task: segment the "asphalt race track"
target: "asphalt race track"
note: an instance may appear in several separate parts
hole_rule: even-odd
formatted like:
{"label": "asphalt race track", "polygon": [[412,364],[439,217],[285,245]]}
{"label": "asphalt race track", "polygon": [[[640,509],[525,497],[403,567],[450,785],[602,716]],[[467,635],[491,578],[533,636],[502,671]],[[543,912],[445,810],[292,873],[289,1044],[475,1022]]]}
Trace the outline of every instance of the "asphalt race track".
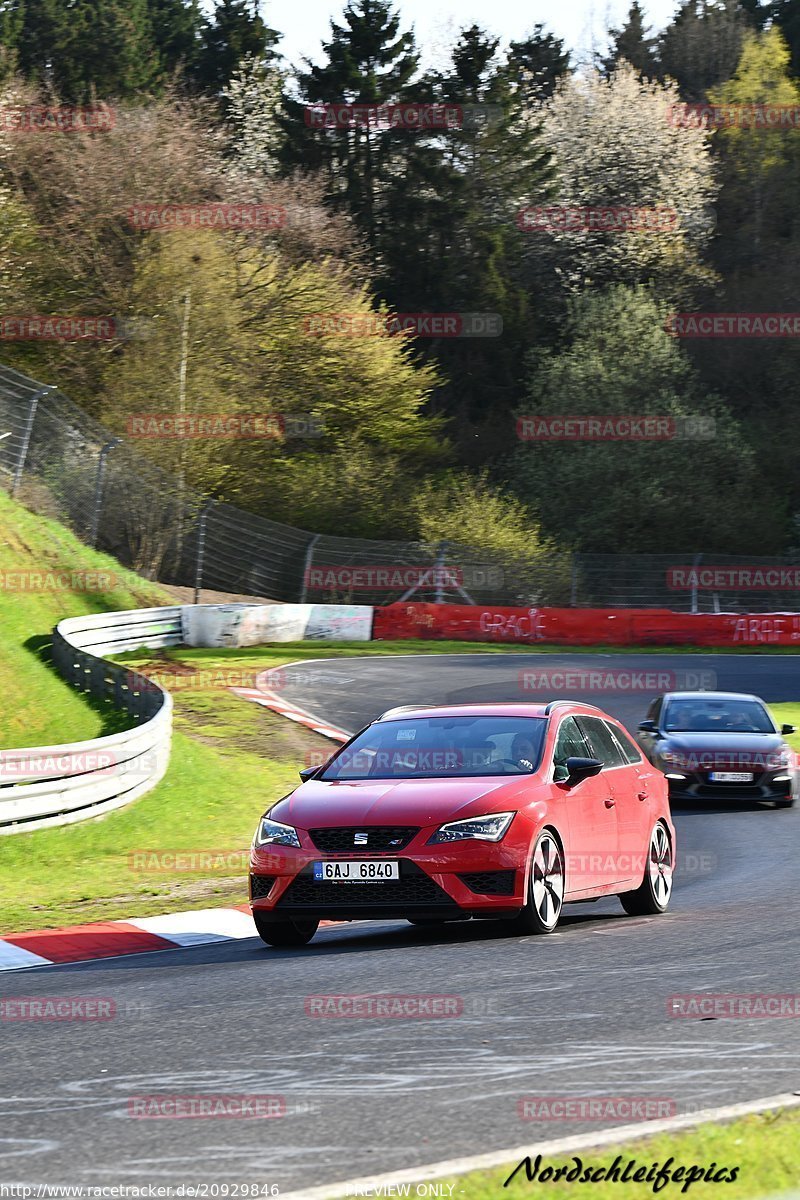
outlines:
{"label": "asphalt race track", "polygon": [[[290,1189],[516,1146],[609,1124],[605,1121],[526,1123],[516,1113],[521,1096],[658,1097],[680,1112],[800,1090],[800,1021],[788,1019],[721,1020],[670,1017],[669,997],[686,993],[795,993],[800,949],[797,909],[800,811],[745,807],[677,812],[679,874],[669,914],[657,918],[627,919],[615,899],[568,907],[557,934],[544,938],[508,936],[490,923],[455,924],[440,930],[417,930],[401,922],[324,928],[307,950],[281,952],[250,941],[5,974],[3,996],[103,996],[116,1000],[114,1020],[86,1023],[0,1022],[0,1175],[5,1181],[93,1184],[267,1183]],[[540,656],[516,654],[345,660],[314,665],[313,686],[300,677],[284,694],[324,719],[352,730],[391,705],[418,701],[541,698],[518,687],[521,669],[715,672],[707,686],[754,691],[770,701],[800,699],[797,656]],[[285,1098],[286,1116],[269,1120],[135,1119],[128,1114],[131,1096],[201,1093],[277,1094]],[[305,1014],[308,995],[374,993],[441,993],[463,998],[463,1016],[434,1020],[312,1018]],[[572,687],[569,693],[599,704],[632,725],[642,717],[651,692],[597,694]]]}

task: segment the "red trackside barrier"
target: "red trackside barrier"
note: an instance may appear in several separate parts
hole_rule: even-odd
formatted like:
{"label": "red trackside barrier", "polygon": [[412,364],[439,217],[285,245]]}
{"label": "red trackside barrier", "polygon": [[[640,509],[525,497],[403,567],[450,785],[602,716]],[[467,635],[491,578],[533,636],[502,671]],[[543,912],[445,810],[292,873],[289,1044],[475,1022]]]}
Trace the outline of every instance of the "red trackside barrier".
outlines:
{"label": "red trackside barrier", "polygon": [[372,640],[410,639],[519,642],[524,643],[548,642],[569,645],[645,645],[760,646],[767,645],[800,646],[800,613],[712,614],[690,614],[661,609],[515,608],[423,603],[396,603],[383,608],[375,608]]}

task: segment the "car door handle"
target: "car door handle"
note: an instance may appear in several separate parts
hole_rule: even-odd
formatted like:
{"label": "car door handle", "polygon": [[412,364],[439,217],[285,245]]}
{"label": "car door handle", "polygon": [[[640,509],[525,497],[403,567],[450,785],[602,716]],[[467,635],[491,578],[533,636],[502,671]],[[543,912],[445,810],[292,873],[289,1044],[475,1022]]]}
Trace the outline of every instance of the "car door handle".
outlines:
{"label": "car door handle", "polygon": [[644,791],[641,791],[637,793],[639,801],[646,801],[648,797],[648,793]]}
{"label": "car door handle", "polygon": [[607,798],[604,802],[605,807],[609,809],[615,807],[615,800],[611,798]]}

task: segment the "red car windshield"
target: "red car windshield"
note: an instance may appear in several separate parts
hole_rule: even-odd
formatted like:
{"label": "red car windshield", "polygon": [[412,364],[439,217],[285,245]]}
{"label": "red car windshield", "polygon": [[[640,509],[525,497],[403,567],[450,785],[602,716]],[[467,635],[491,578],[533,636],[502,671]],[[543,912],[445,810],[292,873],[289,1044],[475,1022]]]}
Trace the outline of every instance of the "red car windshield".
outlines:
{"label": "red car windshield", "polygon": [[361,779],[425,779],[533,773],[539,767],[547,722],[541,718],[466,715],[455,717],[417,717],[376,723],[368,728],[326,766],[319,778],[325,781],[353,781]]}

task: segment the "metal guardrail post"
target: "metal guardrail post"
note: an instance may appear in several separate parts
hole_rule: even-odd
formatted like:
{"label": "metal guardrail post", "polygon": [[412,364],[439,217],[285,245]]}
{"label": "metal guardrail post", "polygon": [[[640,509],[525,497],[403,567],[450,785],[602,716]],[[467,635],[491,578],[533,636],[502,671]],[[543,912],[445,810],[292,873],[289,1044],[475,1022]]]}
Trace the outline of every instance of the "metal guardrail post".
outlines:
{"label": "metal guardrail post", "polygon": [[16,496],[20,484],[28,453],[34,421],[38,408],[39,401],[43,396],[56,389],[51,386],[45,386],[35,393],[32,398],[26,422],[21,449],[11,489],[11,497]]}

